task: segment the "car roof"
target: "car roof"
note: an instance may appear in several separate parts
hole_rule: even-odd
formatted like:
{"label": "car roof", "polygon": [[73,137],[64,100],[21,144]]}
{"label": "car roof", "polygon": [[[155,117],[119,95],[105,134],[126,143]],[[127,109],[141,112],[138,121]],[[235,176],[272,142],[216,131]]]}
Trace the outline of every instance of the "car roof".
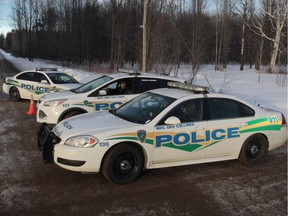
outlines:
{"label": "car roof", "polygon": [[168,80],[181,82],[185,82],[185,80],[176,77],[160,75],[155,74],[151,73],[146,73],[138,72],[134,74],[130,74],[118,72],[118,73],[109,74],[109,76],[115,79],[116,78],[128,78],[132,77],[145,78],[165,79]]}
{"label": "car roof", "polygon": [[56,68],[39,68],[39,67],[34,69],[28,70],[26,70],[19,73],[34,72],[38,72],[47,73],[45,74],[50,73],[63,73],[61,74],[65,73],[66,75],[66,73],[62,71],[58,71],[58,69]]}
{"label": "car roof", "polygon": [[158,89],[150,90],[149,92],[162,95],[169,97],[171,97],[177,99],[185,97],[192,98],[206,97],[211,98],[215,97],[220,98],[226,98],[239,100],[237,97],[225,94],[212,92],[206,93],[208,92],[200,92],[182,89],[172,88],[160,88]]}

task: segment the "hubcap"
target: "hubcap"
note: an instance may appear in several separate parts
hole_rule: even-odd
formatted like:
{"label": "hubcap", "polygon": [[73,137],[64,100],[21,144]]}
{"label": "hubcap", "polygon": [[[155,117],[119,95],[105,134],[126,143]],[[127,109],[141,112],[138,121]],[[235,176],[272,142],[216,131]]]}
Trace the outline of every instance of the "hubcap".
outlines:
{"label": "hubcap", "polygon": [[116,175],[119,176],[126,177],[132,174],[135,168],[136,164],[135,158],[131,154],[127,153],[121,153],[116,159],[113,168]]}
{"label": "hubcap", "polygon": [[258,151],[258,147],[254,145],[255,146],[252,146],[250,151],[251,151],[252,154],[257,154],[259,150]]}
{"label": "hubcap", "polygon": [[130,163],[126,160],[123,160],[120,164],[120,169],[124,171],[126,171],[131,168],[131,167]]}
{"label": "hubcap", "polygon": [[253,143],[251,143],[248,147],[248,155],[247,155],[250,160],[256,160],[260,157],[261,157],[262,148],[262,144],[260,140],[254,140]]}
{"label": "hubcap", "polygon": [[12,92],[11,96],[14,98],[17,98],[18,94],[18,92],[17,91],[13,89]]}

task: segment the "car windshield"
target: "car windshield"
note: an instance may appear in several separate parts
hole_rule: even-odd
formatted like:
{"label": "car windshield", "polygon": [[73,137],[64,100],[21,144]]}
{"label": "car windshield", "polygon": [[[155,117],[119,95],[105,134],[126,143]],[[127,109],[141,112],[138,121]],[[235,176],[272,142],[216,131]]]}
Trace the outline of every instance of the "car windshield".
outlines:
{"label": "car windshield", "polygon": [[113,79],[112,77],[107,76],[103,76],[101,77],[100,77],[89,82],[75,89],[71,90],[72,92],[77,93],[82,93],[89,92],[89,91],[94,89],[109,81]]}
{"label": "car windshield", "polygon": [[177,99],[173,98],[153,93],[149,92],[147,92],[135,98],[124,104],[116,110],[113,111],[113,114],[128,121],[136,123],[144,124],[148,123],[153,119],[168,106],[176,100]]}
{"label": "car windshield", "polygon": [[64,84],[75,83],[79,83],[79,82],[69,75],[64,73],[47,73],[48,76],[54,84]]}

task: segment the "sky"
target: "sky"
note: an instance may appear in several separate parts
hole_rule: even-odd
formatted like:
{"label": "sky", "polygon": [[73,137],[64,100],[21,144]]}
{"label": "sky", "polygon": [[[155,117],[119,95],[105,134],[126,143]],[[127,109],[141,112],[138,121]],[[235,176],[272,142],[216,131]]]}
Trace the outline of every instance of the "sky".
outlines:
{"label": "sky", "polygon": [[0,0],[0,34],[4,34],[5,37],[6,35],[6,33],[12,30],[11,17],[10,19],[11,13],[11,6],[13,1],[11,0]]}

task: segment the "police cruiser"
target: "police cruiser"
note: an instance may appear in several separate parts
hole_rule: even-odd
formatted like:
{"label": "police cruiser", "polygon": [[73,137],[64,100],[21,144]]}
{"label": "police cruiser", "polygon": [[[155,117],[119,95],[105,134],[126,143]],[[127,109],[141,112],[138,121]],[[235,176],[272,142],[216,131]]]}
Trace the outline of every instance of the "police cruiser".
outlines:
{"label": "police cruiser", "polygon": [[3,92],[9,95],[11,99],[17,101],[21,99],[31,99],[31,94],[34,100],[38,100],[43,95],[53,92],[62,90],[66,90],[78,87],[81,85],[79,82],[69,75],[63,72],[58,71],[57,68],[35,68],[35,70],[29,70],[21,72],[14,76],[5,78],[3,85]]}
{"label": "police cruiser", "polygon": [[170,84],[176,88],[168,88],[152,90],[144,93],[115,109],[108,111],[96,112],[73,117],[62,121],[54,127],[52,132],[43,124],[38,134],[38,146],[43,152],[43,159],[45,163],[54,163],[63,168],[68,170],[86,173],[95,173],[102,172],[107,179],[118,184],[124,184],[135,180],[140,174],[142,170],[219,161],[238,159],[242,164],[253,165],[262,161],[268,151],[280,146],[285,143],[287,138],[286,123],[284,115],[277,111],[252,105],[235,97],[223,94],[208,92],[206,88],[189,86],[182,84]]}
{"label": "police cruiser", "polygon": [[100,111],[113,109],[125,102],[148,90],[167,87],[167,83],[172,81],[176,82],[184,82],[184,80],[173,77],[165,76],[161,76],[128,70],[121,70],[117,73],[102,76],[88,83],[83,85],[78,88],[66,91],[57,92],[41,97],[38,104],[37,117],[37,122],[50,124],[54,125],[63,120],[75,115],[96,111]]}

